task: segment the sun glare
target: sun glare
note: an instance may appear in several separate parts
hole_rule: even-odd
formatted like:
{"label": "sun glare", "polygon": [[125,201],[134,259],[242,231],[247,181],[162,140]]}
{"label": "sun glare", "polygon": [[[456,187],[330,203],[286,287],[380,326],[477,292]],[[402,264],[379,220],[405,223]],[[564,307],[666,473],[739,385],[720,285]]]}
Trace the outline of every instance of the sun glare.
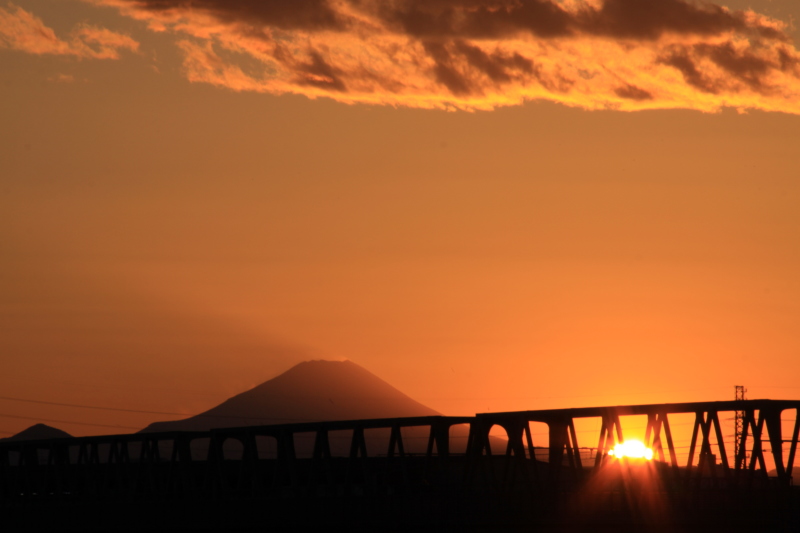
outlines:
{"label": "sun glare", "polygon": [[652,460],[653,454],[652,449],[646,447],[641,441],[635,440],[631,440],[616,444],[614,448],[608,452],[608,455],[613,456],[619,459],[624,458],[628,458]]}

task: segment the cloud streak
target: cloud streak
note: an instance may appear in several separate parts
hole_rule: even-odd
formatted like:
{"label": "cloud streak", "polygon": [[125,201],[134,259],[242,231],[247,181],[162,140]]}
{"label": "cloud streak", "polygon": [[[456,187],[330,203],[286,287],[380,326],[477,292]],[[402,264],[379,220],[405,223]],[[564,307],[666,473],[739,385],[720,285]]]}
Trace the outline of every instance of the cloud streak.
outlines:
{"label": "cloud streak", "polygon": [[137,51],[139,44],[130,37],[106,29],[88,25],[80,25],[73,30],[67,40],[63,40],[56,36],[54,30],[46,26],[41,19],[19,7],[9,3],[6,8],[0,7],[0,48],[6,48],[38,55],[58,55],[97,59],[118,59],[120,50]]}
{"label": "cloud streak", "polygon": [[184,69],[188,79],[241,91],[302,94],[312,98],[327,97],[343,102],[453,109],[488,109],[542,99],[585,108],[628,110],[682,108],[716,111],[723,106],[800,113],[800,54],[787,35],[784,23],[750,11],[735,11],[713,4],[697,4],[682,0],[270,0],[84,0],[96,4],[116,7],[121,13],[146,22],[152,31],[175,33],[184,56]]}

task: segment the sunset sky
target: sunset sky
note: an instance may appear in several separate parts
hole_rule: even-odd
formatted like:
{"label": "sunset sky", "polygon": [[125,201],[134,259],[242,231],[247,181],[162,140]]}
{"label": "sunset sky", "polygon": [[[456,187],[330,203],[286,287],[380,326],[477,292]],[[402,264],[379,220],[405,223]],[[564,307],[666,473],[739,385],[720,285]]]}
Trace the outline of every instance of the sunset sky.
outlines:
{"label": "sunset sky", "polygon": [[0,431],[4,437],[41,421],[78,435],[128,432],[176,416],[59,406],[16,399],[193,415],[309,359],[351,359],[425,405],[447,414],[619,404],[733,399],[734,385],[747,385],[749,398],[800,398],[800,39],[797,0],[731,0],[721,4],[662,0],[121,0],[3,0],[0,4]]}

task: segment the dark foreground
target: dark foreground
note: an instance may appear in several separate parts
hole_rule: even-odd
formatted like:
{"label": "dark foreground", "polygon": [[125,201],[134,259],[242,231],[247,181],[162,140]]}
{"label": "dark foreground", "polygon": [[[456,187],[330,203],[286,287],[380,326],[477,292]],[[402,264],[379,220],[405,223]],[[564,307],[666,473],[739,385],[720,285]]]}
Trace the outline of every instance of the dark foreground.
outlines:
{"label": "dark foreground", "polygon": [[644,505],[625,494],[615,495],[611,506],[605,501],[601,507],[582,507],[567,498],[551,498],[540,495],[488,495],[444,498],[440,495],[336,497],[302,499],[288,498],[267,501],[253,499],[225,502],[114,502],[103,505],[55,503],[44,506],[22,506],[6,510],[2,530],[7,531],[229,531],[319,531],[323,529],[358,531],[477,531],[536,531],[555,532],[596,531],[635,532],[755,531],[800,532],[798,517],[798,496],[796,492],[790,497],[764,494],[762,498],[740,497],[733,495],[706,495],[695,503],[679,507],[673,502],[648,502]]}
{"label": "dark foreground", "polygon": [[[183,531],[187,532],[242,531],[320,531],[324,529],[379,532],[432,531],[655,532],[725,531],[730,532],[800,532],[800,488],[771,486],[770,482],[736,488],[697,484],[681,487],[663,483],[654,465],[615,465],[575,482],[563,481],[566,488],[554,491],[520,483],[501,488],[481,483],[466,485],[460,482],[406,483],[425,470],[424,458],[412,462],[406,476],[399,474],[392,482],[366,483],[366,477],[333,476],[342,483],[298,483],[293,487],[219,491],[214,489],[153,494],[145,492],[124,494],[108,486],[91,497],[32,493],[3,500],[1,531],[64,532],[93,531]],[[230,460],[228,480],[238,480],[238,463]],[[451,469],[459,470],[458,457],[451,457]],[[539,474],[548,475],[546,464],[539,466]]]}

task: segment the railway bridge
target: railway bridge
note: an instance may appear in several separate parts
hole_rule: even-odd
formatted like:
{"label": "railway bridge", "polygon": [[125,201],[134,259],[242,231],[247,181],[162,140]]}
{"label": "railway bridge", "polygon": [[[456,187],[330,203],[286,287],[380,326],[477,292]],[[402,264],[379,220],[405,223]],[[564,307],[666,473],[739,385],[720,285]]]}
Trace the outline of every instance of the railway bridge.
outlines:
{"label": "railway bridge", "polygon": [[[612,527],[686,529],[722,526],[732,530],[768,525],[800,531],[800,496],[792,478],[800,429],[800,401],[776,400],[729,401],[617,406],[488,413],[467,417],[427,417],[337,421],[214,429],[206,432],[163,432],[0,443],[0,505],[6,524],[35,531],[163,529],[178,530],[293,530],[341,524],[354,528],[396,530],[454,527],[493,530],[499,527],[566,530],[598,525]],[[635,432],[653,453],[653,461],[616,459],[609,452]],[[725,423],[737,413],[744,422],[734,443]]]}

